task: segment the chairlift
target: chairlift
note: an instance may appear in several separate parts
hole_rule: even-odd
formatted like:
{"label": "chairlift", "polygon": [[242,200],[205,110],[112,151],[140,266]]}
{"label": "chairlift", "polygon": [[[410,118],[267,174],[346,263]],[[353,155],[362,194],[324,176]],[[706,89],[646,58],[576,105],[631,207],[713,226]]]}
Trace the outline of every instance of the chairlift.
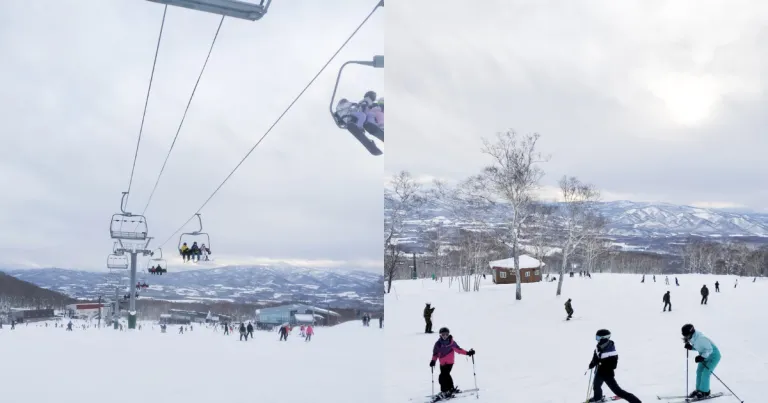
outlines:
{"label": "chairlift", "polygon": [[107,268],[113,270],[127,270],[129,266],[129,261],[127,256],[120,254],[113,253],[113,254],[108,255],[107,262]]}
{"label": "chairlift", "polygon": [[[146,218],[142,215],[135,215],[129,212],[126,212],[124,206],[128,192],[123,192],[121,202],[120,209],[121,213],[113,214],[110,226],[110,235],[112,239],[122,240],[141,241],[147,240],[148,228]],[[133,226],[133,231],[123,231],[123,226]]]}
{"label": "chairlift", "polygon": [[[203,244],[209,250],[211,250],[211,244],[210,237],[208,233],[203,232],[203,228],[200,213],[195,213],[198,220],[199,227],[197,231],[190,232],[181,234],[179,239],[178,248],[179,253],[182,254],[182,247],[186,242],[188,247],[191,247],[192,244],[197,241],[198,245],[202,249]],[[206,242],[201,242],[203,240]]]}
{"label": "chairlift", "polygon": [[[348,64],[356,64],[368,66],[376,68],[384,68],[384,55],[375,55],[371,61],[347,61],[340,67],[339,71],[330,102],[329,109],[334,122],[340,129],[344,129],[348,131],[373,155],[377,156],[384,154],[366,134],[367,130],[375,137],[384,142],[384,134],[381,129],[369,123],[365,123],[363,129],[356,125],[350,124],[356,118],[355,114],[359,112],[359,105],[342,99],[337,106],[336,98],[339,83],[344,69]],[[383,1],[378,5],[383,7]]]}
{"label": "chairlift", "polygon": [[234,18],[255,21],[261,19],[267,12],[272,0],[254,0],[250,1],[230,0],[147,0],[152,2],[157,3],[211,13]]}
{"label": "chairlift", "polygon": [[[147,266],[148,266],[147,271],[153,274],[162,274],[167,272],[168,268],[167,260],[163,258],[162,248],[158,248],[159,253],[159,257],[154,257],[155,252],[150,253],[154,258],[149,259]],[[149,271],[153,267],[160,266],[163,272],[158,273],[154,273]]]}

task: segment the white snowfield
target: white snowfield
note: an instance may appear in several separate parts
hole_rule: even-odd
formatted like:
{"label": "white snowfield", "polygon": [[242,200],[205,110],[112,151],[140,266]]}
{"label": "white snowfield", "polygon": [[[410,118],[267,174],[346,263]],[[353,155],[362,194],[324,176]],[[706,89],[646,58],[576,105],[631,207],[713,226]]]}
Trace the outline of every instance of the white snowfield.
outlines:
{"label": "white snowfield", "polygon": [[328,328],[316,327],[312,341],[306,342],[299,335],[299,328],[295,326],[287,342],[278,342],[278,332],[255,331],[254,340],[240,342],[238,333],[226,336],[221,331],[194,325],[194,330],[178,335],[178,326],[169,325],[166,334],[162,334],[158,325],[144,323],[141,331],[117,331],[110,329],[77,329],[78,321],[72,333],[59,328],[20,324],[13,332],[7,324],[0,331],[0,401],[10,403],[209,403],[214,402],[359,403],[362,396],[380,392],[383,369],[376,359],[381,355],[384,333],[377,326],[363,327],[359,320]]}
{"label": "white snowfield", "polygon": [[[644,402],[658,401],[656,395],[678,395],[686,393],[686,354],[681,337],[681,326],[691,322],[721,349],[722,359],[714,372],[745,402],[768,403],[768,279],[739,278],[738,288],[734,289],[735,276],[679,275],[680,285],[675,287],[674,276],[670,276],[670,286],[665,285],[664,275],[648,276],[642,285],[640,275],[594,274],[591,279],[566,277],[561,298],[555,296],[556,283],[523,284],[523,301],[515,301],[515,285],[494,285],[489,275],[478,292],[460,292],[456,281],[450,289],[447,278],[441,283],[429,279],[396,281],[385,300],[387,318],[386,343],[392,353],[387,355],[385,392],[388,402],[422,402],[431,391],[430,358],[439,327],[448,327],[459,345],[466,350],[474,347],[479,395],[462,398],[456,402],[576,403],[585,401],[589,376],[585,374],[596,344],[595,332],[603,327],[610,330],[619,355],[616,378],[620,386]],[[464,389],[474,388],[471,359],[458,355],[452,373],[455,384]],[[424,334],[423,309],[427,301],[436,308],[432,319],[434,334]],[[662,313],[662,296],[667,289],[671,291],[672,313]],[[569,297],[573,300],[574,319],[566,323],[564,304]],[[700,305],[700,289],[705,283],[710,290],[708,305]],[[695,384],[694,351],[689,358],[691,392]],[[714,403],[739,402],[736,398],[727,396],[707,401]],[[728,391],[712,376],[712,391]],[[719,279],[721,292],[716,294],[714,284]],[[607,387],[603,386],[604,395],[614,396]],[[435,367],[435,390],[440,391]]]}

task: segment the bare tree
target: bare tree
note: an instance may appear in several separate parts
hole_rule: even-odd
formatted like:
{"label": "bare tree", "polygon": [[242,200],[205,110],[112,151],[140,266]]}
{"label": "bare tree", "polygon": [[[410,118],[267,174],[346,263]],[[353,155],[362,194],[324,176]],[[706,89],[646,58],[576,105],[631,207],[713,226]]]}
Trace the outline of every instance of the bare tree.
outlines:
{"label": "bare tree", "polygon": [[419,211],[423,205],[424,201],[420,185],[414,181],[410,173],[406,171],[401,171],[390,180],[391,192],[385,192],[384,248],[385,258],[385,278],[387,282],[387,293],[391,292],[392,281],[396,277],[403,252],[398,242],[397,236],[402,236],[405,232],[405,224],[407,217]]}
{"label": "bare tree", "polygon": [[537,141],[541,138],[539,134],[520,135],[510,130],[505,132],[497,134],[495,141],[484,139],[483,153],[491,157],[493,164],[483,169],[482,173],[468,183],[473,186],[472,193],[479,199],[491,205],[497,205],[503,202],[507,216],[508,227],[503,235],[503,239],[510,247],[513,255],[516,277],[516,300],[522,299],[519,259],[519,241],[522,230],[532,215],[532,206],[536,204],[535,193],[539,187],[539,183],[544,173],[539,164],[549,159],[541,155],[536,149]]}
{"label": "bare tree", "polygon": [[568,258],[587,236],[593,236],[600,227],[601,220],[594,210],[595,204],[599,199],[599,193],[593,185],[583,183],[575,177],[568,177],[564,176],[559,182],[562,200],[560,209],[561,223],[563,234],[562,263],[560,270],[556,295],[561,295],[565,272],[568,266]]}

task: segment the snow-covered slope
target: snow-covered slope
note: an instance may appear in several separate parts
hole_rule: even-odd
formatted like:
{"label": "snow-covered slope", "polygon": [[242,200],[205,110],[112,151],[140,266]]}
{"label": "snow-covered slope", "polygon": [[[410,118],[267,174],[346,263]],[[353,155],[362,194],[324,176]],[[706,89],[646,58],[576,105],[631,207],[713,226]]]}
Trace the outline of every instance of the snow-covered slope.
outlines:
{"label": "snow-covered slope", "polygon": [[[209,300],[226,300],[234,302],[295,301],[305,301],[309,303],[329,303],[338,308],[352,308],[379,307],[383,305],[381,286],[382,274],[363,271],[351,271],[286,267],[244,267],[234,266],[209,269],[174,271],[172,267],[167,274],[160,276],[140,274],[139,279],[148,283],[151,287],[142,293],[143,297],[174,300],[202,301]],[[101,272],[57,269],[6,270],[10,275],[48,289],[56,290],[76,298],[95,298],[102,294],[112,294],[107,287],[107,276]],[[127,284],[128,271],[124,283]]]}
{"label": "snow-covered slope", "polygon": [[[576,403],[585,400],[588,378],[585,374],[595,345],[595,332],[602,327],[611,330],[620,357],[616,376],[619,384],[644,402],[657,401],[656,395],[676,395],[685,393],[686,353],[681,340],[680,327],[691,322],[718,345],[724,357],[714,372],[746,402],[764,402],[766,380],[768,376],[768,345],[765,341],[768,325],[768,279],[739,278],[739,288],[733,289],[735,276],[679,275],[680,287],[666,286],[661,275],[654,284],[649,277],[643,285],[639,275],[595,274],[592,279],[566,278],[562,297],[555,297],[556,283],[523,284],[523,301],[514,300],[514,285],[493,285],[487,280],[478,292],[460,292],[456,281],[450,289],[446,278],[442,283],[429,280],[403,280],[394,282],[392,293],[385,296],[387,323],[386,338],[394,353],[386,356],[386,392],[388,402],[423,402],[431,387],[429,361],[437,334],[424,334],[423,308],[427,301],[436,307],[433,317],[433,330],[448,326],[461,348],[475,348],[477,383],[480,389],[479,400],[472,397],[461,400],[468,402]],[[474,388],[472,362],[458,355],[453,371],[454,382],[462,388]],[[700,305],[699,289],[705,282],[712,291],[708,305]],[[571,297],[575,311],[574,320],[566,322],[563,303]],[[662,294],[671,290],[672,313],[662,313]],[[692,354],[689,358],[691,386],[696,376]],[[737,402],[732,396],[711,400],[715,403]],[[713,391],[727,391],[713,376]],[[720,280],[722,293],[715,293],[713,283]],[[436,369],[435,386],[439,392]],[[605,395],[612,395],[605,386]]]}
{"label": "snow-covered slope", "polygon": [[254,340],[240,342],[237,335],[226,336],[209,328],[195,326],[193,331],[178,335],[178,326],[169,326],[167,334],[161,334],[159,328],[144,323],[143,330],[122,332],[109,329],[78,329],[77,322],[74,331],[68,332],[61,328],[19,325],[14,331],[7,325],[0,329],[3,384],[7,386],[0,393],[3,402],[76,403],[261,402],[302,403],[360,403],[360,396],[378,395],[384,375],[382,367],[371,363],[371,347],[384,345],[384,332],[376,327],[361,327],[359,320],[329,328],[318,327],[312,341],[306,343],[295,328],[286,342],[279,342],[277,332],[256,331]]}

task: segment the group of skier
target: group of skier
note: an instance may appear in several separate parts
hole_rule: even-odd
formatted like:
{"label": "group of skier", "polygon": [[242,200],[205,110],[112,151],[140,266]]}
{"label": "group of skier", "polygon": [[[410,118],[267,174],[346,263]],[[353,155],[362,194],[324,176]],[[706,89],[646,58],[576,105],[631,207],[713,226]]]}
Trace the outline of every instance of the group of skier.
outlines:
{"label": "group of skier", "polygon": [[[591,403],[606,401],[601,387],[605,385],[614,393],[616,397],[625,400],[629,403],[642,403],[635,395],[622,389],[615,378],[615,371],[617,367],[619,355],[614,342],[611,338],[611,332],[606,329],[599,329],[595,335],[597,344],[588,367],[591,371],[591,379],[592,397],[587,401]],[[695,390],[687,396],[687,401],[692,402],[719,396],[711,394],[710,378],[721,359],[721,354],[717,346],[691,324],[685,324],[681,329],[685,349],[695,351],[699,354],[693,359],[697,365]],[[463,392],[454,384],[450,373],[455,362],[455,353],[472,357],[476,354],[474,349],[464,350],[456,342],[447,327],[442,327],[439,331],[439,337],[432,348],[432,356],[429,364],[432,369],[439,361],[439,378],[440,392],[432,398],[432,402],[449,399]]]}
{"label": "group of skier", "polygon": [[356,103],[343,98],[337,103],[333,116],[338,126],[347,130],[365,146],[372,155],[381,155],[382,153],[375,144],[375,143],[366,136],[366,132],[381,141],[384,141],[384,98],[377,98],[377,94],[373,91],[369,91],[364,94],[363,100]]}
{"label": "group of skier", "polygon": [[[307,326],[302,325],[300,329],[300,334],[305,340],[307,342],[311,341],[311,338],[314,333],[314,329],[312,325],[305,325]],[[280,336],[279,341],[287,341],[288,336],[292,330],[292,326],[287,323],[279,327],[278,332]]]}
{"label": "group of skier", "polygon": [[184,262],[199,262],[202,255],[204,261],[208,261],[211,250],[204,244],[198,245],[196,241],[189,247],[186,242],[183,243],[179,251],[181,255]]}

